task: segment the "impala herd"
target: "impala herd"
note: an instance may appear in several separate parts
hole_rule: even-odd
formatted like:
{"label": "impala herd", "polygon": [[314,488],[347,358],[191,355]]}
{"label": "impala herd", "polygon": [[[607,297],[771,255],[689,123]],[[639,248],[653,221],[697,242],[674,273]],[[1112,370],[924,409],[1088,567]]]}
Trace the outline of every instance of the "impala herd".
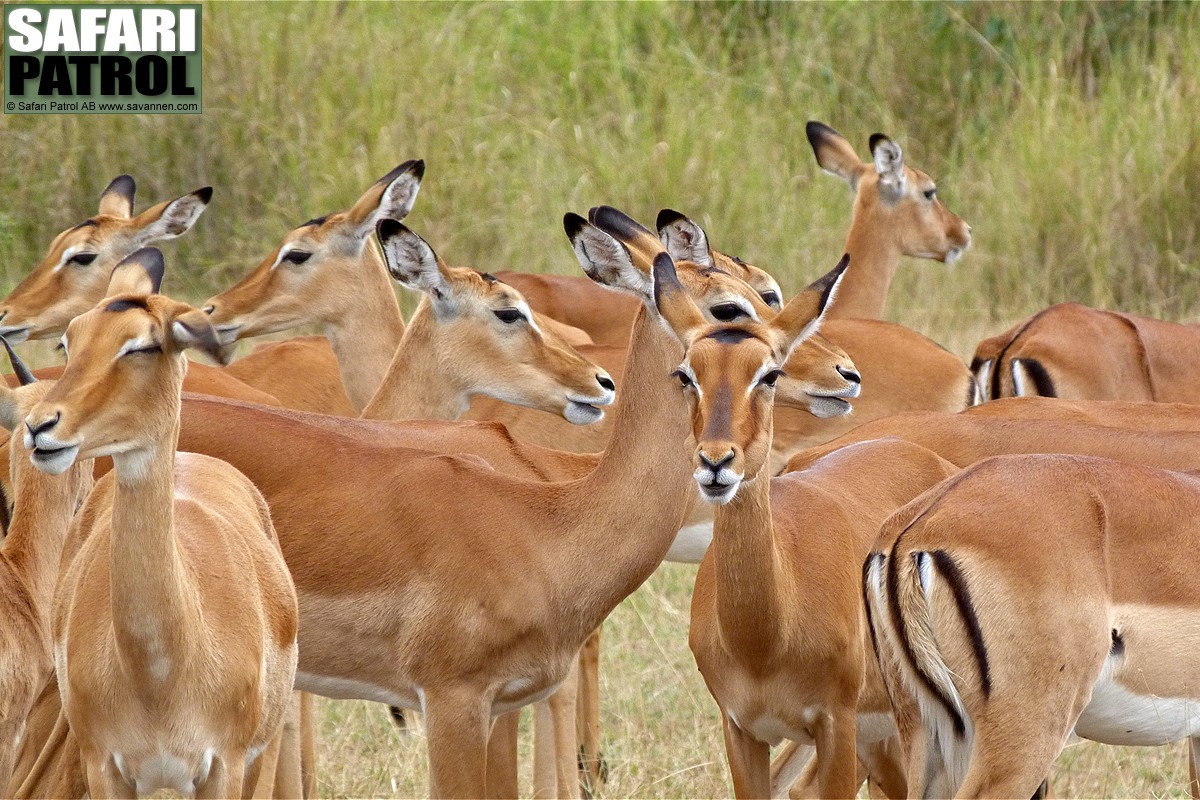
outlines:
{"label": "impala herd", "polygon": [[[402,221],[416,206],[425,163],[405,161],[367,189],[350,208],[293,227],[242,281],[195,308],[159,293],[168,266],[153,243],[187,233],[213,197],[208,186],[134,214],[135,181],[122,174],[103,191],[97,214],[53,238],[45,258],[0,304],[0,336],[15,370],[0,391],[0,420],[11,433],[0,478],[0,790],[10,797],[141,796],[165,789],[196,797],[314,797],[318,788],[311,695],[387,703],[399,725],[422,713],[434,797],[517,797],[517,714],[535,704],[534,797],[574,797],[603,790],[598,674],[603,620],[665,560],[698,564],[688,644],[720,712],[733,788],[737,797],[854,797],[866,780],[873,796],[1038,797],[1048,789],[1055,758],[1073,736],[1116,744],[1157,745],[1189,739],[1193,797],[1200,796],[1200,676],[1189,655],[1200,642],[1200,581],[1189,559],[1200,537],[1200,405],[1193,406],[1200,337],[1192,327],[1067,304],[1053,307],[980,344],[971,368],[921,334],[880,319],[901,255],[952,263],[970,247],[971,231],[888,136],[871,135],[867,162],[829,126],[810,121],[806,133],[820,168],[848,183],[855,199],[843,256],[790,301],[769,272],[712,248],[702,227],[674,209],[659,212],[654,231],[608,205],[564,217],[565,234],[587,278],[481,271],[451,264]],[[57,339],[66,366],[29,372],[11,348],[29,339]],[[234,359],[244,339],[315,325],[325,334],[262,344]],[[422,296],[405,322],[392,281]],[[187,360],[191,348],[219,366]]]}

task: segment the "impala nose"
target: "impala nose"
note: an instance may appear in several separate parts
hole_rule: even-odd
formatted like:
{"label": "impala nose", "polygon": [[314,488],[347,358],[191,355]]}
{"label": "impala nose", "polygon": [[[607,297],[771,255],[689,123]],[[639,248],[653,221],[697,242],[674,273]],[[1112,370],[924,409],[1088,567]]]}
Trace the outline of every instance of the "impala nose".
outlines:
{"label": "impala nose", "polygon": [[835,367],[836,371],[844,378],[851,383],[861,384],[861,375],[854,370],[845,368],[839,365]]}
{"label": "impala nose", "polygon": [[735,457],[734,453],[730,451],[718,460],[715,460],[703,451],[699,451],[698,457],[704,467],[705,467],[715,474],[720,473],[721,469],[731,464]]}
{"label": "impala nose", "polygon": [[210,304],[203,307],[203,312],[208,315],[212,315],[215,311],[215,306]]}
{"label": "impala nose", "polygon": [[597,375],[596,378],[599,385],[604,389],[608,391],[615,391],[615,383],[611,378],[605,375]]}
{"label": "impala nose", "polygon": [[57,425],[61,418],[61,412],[55,412],[54,416],[36,423],[31,423],[29,419],[25,419],[25,425],[27,429],[29,437],[35,438],[40,434],[48,431]]}

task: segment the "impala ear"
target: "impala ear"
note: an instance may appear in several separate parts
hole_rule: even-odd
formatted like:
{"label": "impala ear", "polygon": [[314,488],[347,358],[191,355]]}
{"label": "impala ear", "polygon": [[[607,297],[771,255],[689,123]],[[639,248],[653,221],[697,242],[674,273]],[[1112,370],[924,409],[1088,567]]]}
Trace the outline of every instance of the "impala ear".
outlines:
{"label": "impala ear", "polygon": [[122,294],[147,295],[159,293],[165,269],[165,265],[162,252],[156,248],[144,247],[127,256],[118,263],[111,274],[106,296],[111,297]]}
{"label": "impala ear", "polygon": [[678,277],[673,259],[668,253],[663,253],[655,258],[653,266],[654,294],[655,305],[661,317],[685,346],[693,340],[696,332],[710,326],[700,309],[687,292]]}
{"label": "impala ear", "polygon": [[848,141],[832,128],[820,122],[810,120],[806,125],[806,134],[817,161],[822,170],[847,182],[852,190],[856,190],[861,176],[868,167],[860,159]]}
{"label": "impala ear", "polygon": [[601,205],[589,209],[588,221],[603,232],[614,238],[626,248],[635,267],[648,275],[651,271],[654,258],[666,250],[656,234],[623,212],[611,206]]}
{"label": "impala ear", "polygon": [[373,184],[355,203],[347,214],[347,219],[354,228],[355,235],[360,238],[366,237],[375,227],[377,222],[383,218],[402,220],[410,213],[415,203],[425,171],[425,161],[417,159],[403,162]]}
{"label": "impala ear", "polygon": [[136,187],[134,179],[130,175],[124,174],[112,180],[100,195],[98,214],[126,219],[132,218]]}
{"label": "impala ear", "polygon": [[435,300],[449,300],[449,286],[443,271],[444,265],[435,252],[421,237],[395,219],[386,218],[379,221],[377,234],[381,243],[386,266],[392,277],[407,288],[427,293]]}
{"label": "impala ear", "polygon": [[171,317],[169,327],[175,347],[181,351],[190,348],[197,349],[205,353],[217,363],[225,363],[226,349],[222,348],[219,338],[208,317],[203,311],[180,303],[180,311]]}
{"label": "impala ear", "polygon": [[581,266],[590,279],[606,287],[631,293],[649,303],[652,298],[652,281],[647,275],[636,267],[629,249],[613,236],[576,214],[569,213],[564,216],[564,229]]}
{"label": "impala ear", "polygon": [[681,213],[671,209],[663,209],[658,214],[656,224],[661,242],[673,259],[677,261],[690,261],[702,267],[714,267],[714,260],[705,233],[699,225]]}
{"label": "impala ear", "polygon": [[850,261],[849,255],[845,253],[835,268],[814,282],[789,302],[769,324],[776,341],[776,345],[785,360],[796,346],[816,333],[826,312],[834,300],[839,286]]}
{"label": "impala ear", "polygon": [[206,208],[212,197],[213,191],[212,187],[204,187],[191,193],[171,201],[162,202],[144,211],[133,220],[137,227],[134,237],[134,245],[141,246],[160,240],[175,238],[185,233],[194,225]]}
{"label": "impala ear", "polygon": [[900,146],[886,135],[876,132],[870,138],[870,146],[876,171],[879,176],[880,193],[887,202],[892,203],[898,202],[905,195],[906,183],[902,152]]}

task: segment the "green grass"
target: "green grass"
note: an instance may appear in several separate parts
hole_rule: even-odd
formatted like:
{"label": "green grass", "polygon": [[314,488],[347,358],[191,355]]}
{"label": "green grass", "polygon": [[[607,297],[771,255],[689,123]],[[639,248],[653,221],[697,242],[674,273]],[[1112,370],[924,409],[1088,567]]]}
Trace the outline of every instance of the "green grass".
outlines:
{"label": "green grass", "polygon": [[[287,229],[310,217],[347,207],[372,181],[406,158],[424,157],[430,166],[410,224],[453,264],[571,273],[578,270],[561,230],[562,213],[608,202],[648,221],[665,205],[687,212],[707,228],[714,244],[769,269],[791,290],[829,269],[840,254],[850,211],[845,186],[818,172],[802,128],[810,117],[832,124],[865,152],[867,135],[881,129],[900,141],[910,162],[935,175],[944,201],[974,226],[975,248],[955,267],[906,261],[892,290],[888,316],[925,332],[966,357],[978,339],[1051,302],[1072,299],[1184,320],[1196,319],[1200,174],[1200,14],[1194,3],[685,4],[209,3],[205,10],[203,116],[0,116],[0,283],[9,288],[35,264],[53,234],[93,213],[100,188],[121,171],[136,175],[143,205],[212,183],[216,198],[193,232],[168,247],[167,291],[197,301],[228,285],[269,252]],[[613,768],[608,796],[711,796],[729,793],[715,711],[685,646],[691,569],[669,565],[618,609],[607,628],[604,672],[605,752]],[[396,733],[379,707],[322,703],[321,794],[341,796],[418,795],[425,791],[423,741]],[[1068,749],[1057,771],[1055,791],[1072,796],[1163,796],[1184,794],[1186,773],[1180,750],[1131,750],[1082,745]]]}
{"label": "green grass", "polygon": [[1200,179],[1200,17],[1194,4],[1120,3],[1098,4],[510,4],[208,3],[205,9],[204,115],[198,116],[0,116],[0,279],[11,285],[37,260],[52,233],[92,212],[98,190],[119,171],[134,173],[146,200],[172,196],[209,182],[218,189],[210,212],[177,246],[168,289],[196,300],[230,283],[266,253],[287,228],[314,215],[347,206],[370,182],[407,157],[427,158],[426,186],[409,223],[453,263],[572,273],[577,269],[560,229],[561,214],[606,201],[647,220],[662,206],[676,207],[705,224],[715,244],[771,269],[793,290],[831,266],[840,251],[849,212],[846,189],[817,170],[801,128],[809,117],[827,121],[864,149],[868,133],[882,129],[900,140],[910,161],[935,175],[943,198],[975,227],[975,249],[955,268],[914,262],[902,268],[888,314],[966,352],[976,336],[1056,300],[1070,299],[1189,320],[1196,302],[1197,216],[1194,201]]}

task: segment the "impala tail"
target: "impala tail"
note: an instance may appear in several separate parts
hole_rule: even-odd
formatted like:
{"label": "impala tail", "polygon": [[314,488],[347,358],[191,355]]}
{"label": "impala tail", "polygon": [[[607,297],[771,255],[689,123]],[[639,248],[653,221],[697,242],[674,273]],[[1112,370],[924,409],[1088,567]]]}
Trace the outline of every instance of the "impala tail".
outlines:
{"label": "impala tail", "polygon": [[941,602],[947,590],[974,654],[984,697],[990,694],[990,677],[986,651],[979,622],[961,569],[951,554],[945,551],[904,551],[899,540],[890,555],[874,553],[864,567],[864,590],[873,641],[885,675],[890,665],[903,684],[892,688],[905,690],[917,701],[926,738],[927,769],[920,796],[952,796],[965,779],[973,743],[973,724],[954,679],[955,672],[944,661],[933,627],[934,587],[941,582]]}
{"label": "impala tail", "polygon": [[1030,358],[1012,358],[1010,365],[1014,396],[1021,397],[1030,396],[1053,397],[1057,396],[1053,380],[1045,367],[1040,361]]}

